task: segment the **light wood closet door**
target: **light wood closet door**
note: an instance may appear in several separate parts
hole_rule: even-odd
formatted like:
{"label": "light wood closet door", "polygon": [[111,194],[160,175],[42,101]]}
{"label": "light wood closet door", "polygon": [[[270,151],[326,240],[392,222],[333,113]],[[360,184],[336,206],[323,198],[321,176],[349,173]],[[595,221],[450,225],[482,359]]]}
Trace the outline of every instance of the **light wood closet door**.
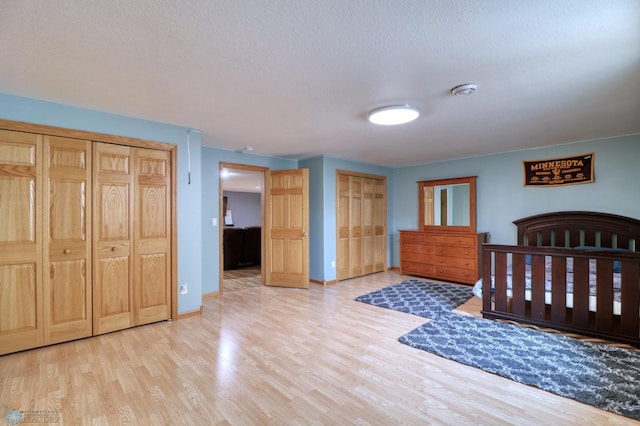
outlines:
{"label": "light wood closet door", "polygon": [[134,263],[135,267],[134,292],[134,324],[139,325],[168,319],[171,314],[171,287],[170,283],[171,269],[171,227],[171,205],[170,156],[169,152],[146,149],[134,149],[135,165],[135,208]]}
{"label": "light wood closet door", "polygon": [[42,175],[42,136],[33,134],[0,130],[0,354],[8,353],[42,345],[44,326],[42,312],[43,307],[42,288],[42,205],[41,201]]}
{"label": "light wood closet door", "polygon": [[350,177],[340,173],[337,177],[337,194],[338,192],[337,208],[338,212],[337,216],[337,270],[336,275],[338,280],[351,279],[350,253],[350,236],[351,232],[350,223]]}
{"label": "light wood closet door", "polygon": [[350,209],[349,213],[350,221],[350,256],[349,260],[350,268],[350,277],[360,276],[364,274],[363,261],[364,254],[363,245],[363,219],[362,215],[363,205],[362,178],[352,176],[350,179]]}
{"label": "light wood closet door", "polygon": [[132,148],[102,143],[94,143],[94,210],[93,221],[94,241],[93,245],[94,271],[94,301],[93,305],[94,325],[94,334],[101,334],[130,327],[134,325],[133,310],[133,227],[134,205],[133,201],[134,181],[134,162]]}
{"label": "light wood closet door", "polygon": [[91,191],[92,169],[91,141],[44,136],[44,162],[43,173],[44,177],[43,204],[45,209],[44,220],[45,239],[44,244],[44,318],[45,322],[44,337],[44,344],[51,344],[91,336],[92,332],[91,206],[92,195]]}
{"label": "light wood closet door", "polygon": [[387,203],[386,194],[386,181],[382,179],[374,179],[374,196],[373,209],[374,239],[374,272],[386,271],[387,247],[386,229],[387,217],[386,205]]}
{"label": "light wood closet door", "polygon": [[386,270],[386,181],[383,177],[379,178],[371,175],[352,175],[345,171],[337,173],[337,279],[342,280]]}
{"label": "light wood closet door", "polygon": [[375,180],[365,177],[362,181],[362,202],[363,242],[362,247],[363,253],[362,257],[363,265],[363,274],[369,274],[375,272],[375,200]]}

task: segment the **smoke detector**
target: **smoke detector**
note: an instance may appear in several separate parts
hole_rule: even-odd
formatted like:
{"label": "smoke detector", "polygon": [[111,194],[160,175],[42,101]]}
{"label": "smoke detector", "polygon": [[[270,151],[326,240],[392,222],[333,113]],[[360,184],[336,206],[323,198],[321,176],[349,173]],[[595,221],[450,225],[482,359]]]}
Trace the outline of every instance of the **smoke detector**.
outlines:
{"label": "smoke detector", "polygon": [[477,85],[475,84],[465,84],[454,87],[450,92],[454,95],[459,96],[465,96],[473,94],[477,89]]}

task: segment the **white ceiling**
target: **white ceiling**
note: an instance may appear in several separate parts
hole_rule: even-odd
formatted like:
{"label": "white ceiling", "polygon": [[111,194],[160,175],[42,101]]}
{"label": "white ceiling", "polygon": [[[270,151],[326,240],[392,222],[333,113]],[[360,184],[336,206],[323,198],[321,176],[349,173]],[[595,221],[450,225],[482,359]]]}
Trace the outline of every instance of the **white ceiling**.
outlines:
{"label": "white ceiling", "polygon": [[[55,0],[0,0],[0,92],[200,129],[204,145],[236,150],[252,145],[254,153],[296,159],[324,154],[356,161],[395,167],[478,155],[640,133],[640,0],[207,0]],[[404,126],[374,126],[364,119],[370,109],[395,102],[411,102],[421,107],[424,116]],[[479,90],[470,97],[452,97],[449,89],[463,83],[478,83]]]}

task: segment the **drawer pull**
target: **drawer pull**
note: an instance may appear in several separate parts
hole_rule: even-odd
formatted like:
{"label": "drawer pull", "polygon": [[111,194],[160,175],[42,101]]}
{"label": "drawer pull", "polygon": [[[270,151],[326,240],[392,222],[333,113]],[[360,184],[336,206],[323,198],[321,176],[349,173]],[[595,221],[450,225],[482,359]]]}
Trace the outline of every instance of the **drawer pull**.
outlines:
{"label": "drawer pull", "polygon": [[64,254],[68,254],[72,251],[68,248],[66,250],[65,248],[63,252]]}
{"label": "drawer pull", "polygon": [[111,246],[111,251],[113,252],[117,251],[117,247],[113,246],[112,248]]}

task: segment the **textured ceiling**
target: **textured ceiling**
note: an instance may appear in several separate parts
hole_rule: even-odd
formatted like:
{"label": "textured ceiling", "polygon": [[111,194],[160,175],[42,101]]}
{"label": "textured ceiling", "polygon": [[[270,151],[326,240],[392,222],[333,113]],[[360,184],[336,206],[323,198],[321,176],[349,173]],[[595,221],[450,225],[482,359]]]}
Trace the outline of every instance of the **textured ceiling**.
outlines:
{"label": "textured ceiling", "polygon": [[[357,161],[394,167],[593,139],[640,133],[640,0],[429,0],[222,0],[121,0],[0,0],[0,92],[200,129],[204,145],[236,150],[252,145],[254,153],[297,159],[323,154]],[[398,102],[418,104],[424,114],[416,121],[402,126],[382,127],[369,124],[364,117],[371,108]],[[478,92],[468,97],[452,97],[449,89],[463,83],[478,83]]]}

